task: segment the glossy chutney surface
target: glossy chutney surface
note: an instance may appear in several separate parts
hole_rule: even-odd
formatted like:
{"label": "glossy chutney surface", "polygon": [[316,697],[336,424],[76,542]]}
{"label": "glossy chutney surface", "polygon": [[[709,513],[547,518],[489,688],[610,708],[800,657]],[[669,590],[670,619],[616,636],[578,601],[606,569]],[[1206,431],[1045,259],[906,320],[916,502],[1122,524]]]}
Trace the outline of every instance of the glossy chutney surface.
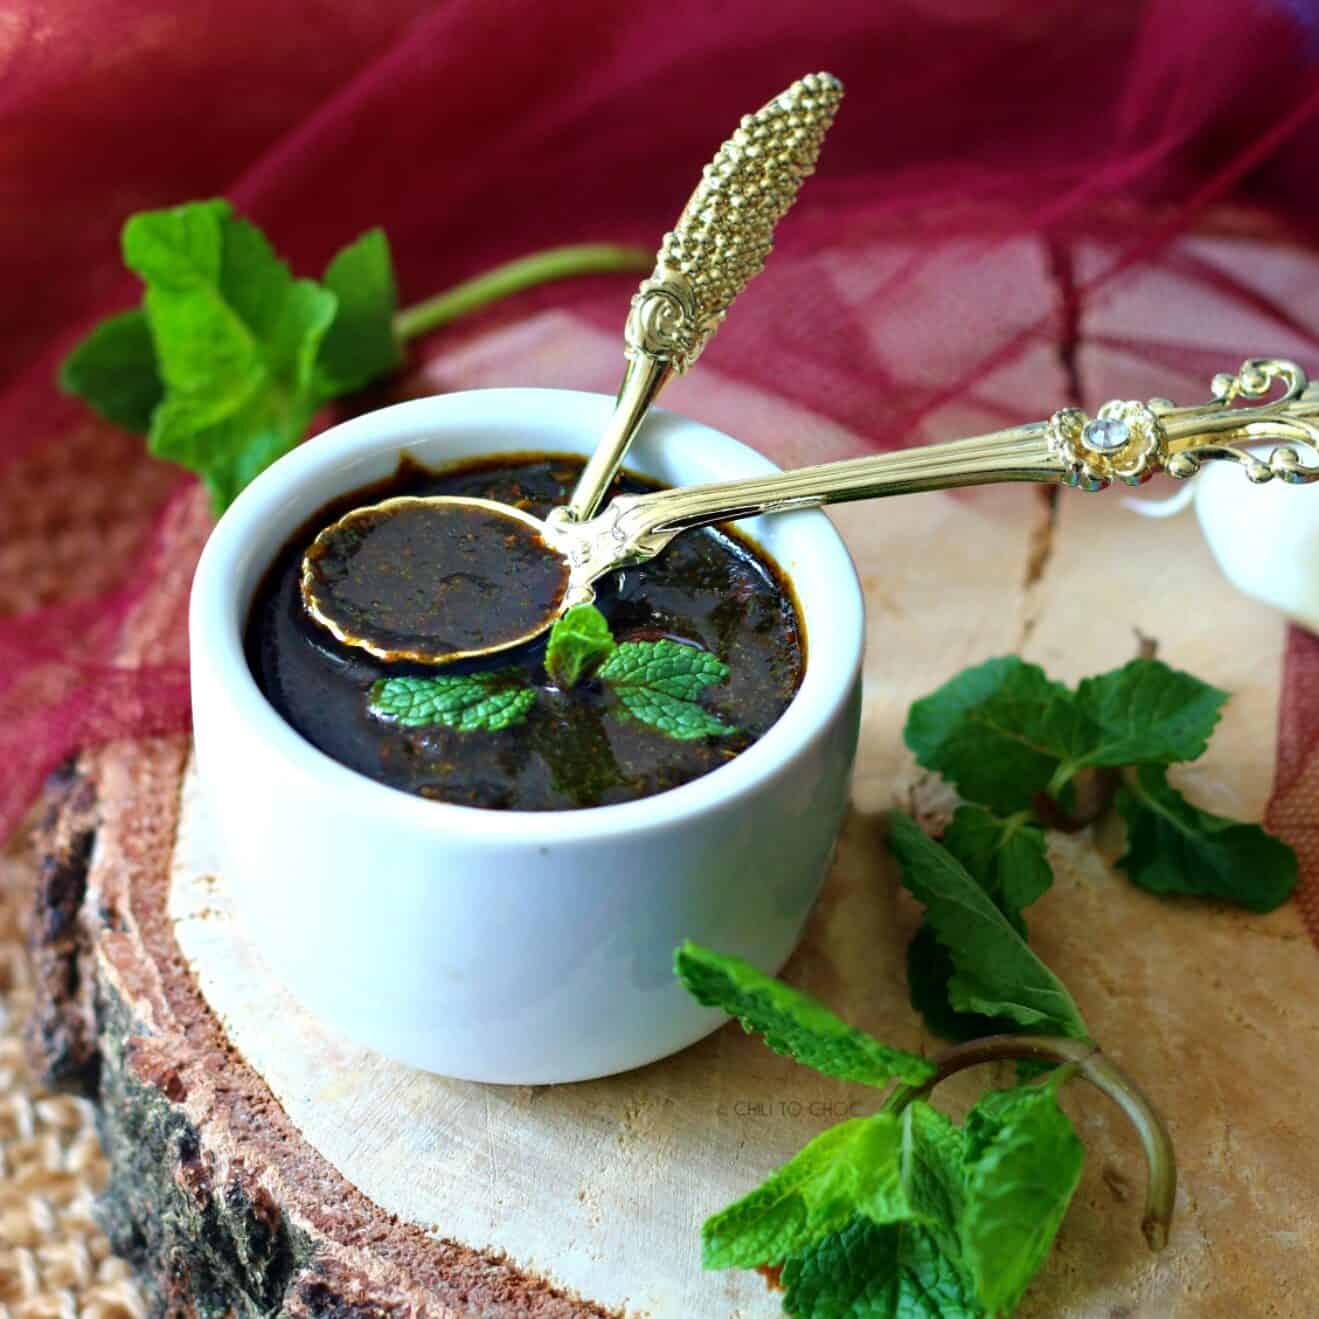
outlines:
{"label": "glossy chutney surface", "polygon": [[[759,739],[783,713],[802,679],[806,646],[791,590],[769,558],[741,538],[714,527],[682,534],[654,561],[612,574],[597,584],[598,604],[618,642],[668,639],[705,648],[729,665],[729,678],[704,693],[701,704],[736,729],[729,735],[681,743],[624,713],[607,684],[590,677],[569,691],[558,691],[544,671],[544,639],[500,656],[437,668],[383,660],[339,642],[305,612],[299,590],[303,554],[319,531],[353,507],[399,496],[456,495],[493,499],[541,516],[565,501],[584,463],[576,456],[527,454],[482,460],[435,472],[404,462],[390,479],[334,501],[291,536],[268,570],[253,600],[245,635],[249,666],[269,702],[302,736],[337,761],[379,782],[431,799],[485,808],[534,811],[581,808],[633,800],[673,788],[718,768]],[[380,678],[516,668],[538,694],[526,722],[497,732],[453,730],[444,726],[404,727],[369,713],[368,692]],[[626,473],[610,494],[656,488]]]}
{"label": "glossy chutney surface", "polygon": [[321,532],[306,553],[302,584],[322,622],[340,639],[353,642],[386,659],[427,659],[483,648],[504,638],[513,639],[537,633],[563,599],[568,583],[568,565],[534,527],[478,505],[435,506],[405,496],[357,511]]}

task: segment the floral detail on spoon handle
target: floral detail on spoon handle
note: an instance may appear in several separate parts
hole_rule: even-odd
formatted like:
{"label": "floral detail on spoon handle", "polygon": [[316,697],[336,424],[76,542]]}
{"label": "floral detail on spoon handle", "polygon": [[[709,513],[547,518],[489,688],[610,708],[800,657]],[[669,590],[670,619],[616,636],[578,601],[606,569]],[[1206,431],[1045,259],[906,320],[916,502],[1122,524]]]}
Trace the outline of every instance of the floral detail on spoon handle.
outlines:
{"label": "floral detail on spoon handle", "polygon": [[[1291,484],[1309,484],[1319,479],[1319,385],[1311,385],[1304,371],[1295,363],[1283,359],[1249,358],[1236,374],[1220,373],[1212,381],[1210,402],[1181,408],[1160,397],[1147,402],[1115,401],[1104,404],[1093,419],[1080,409],[1068,408],[1055,413],[1045,427],[1049,451],[1063,464],[1062,483],[1086,490],[1101,490],[1116,480],[1136,486],[1160,471],[1180,480],[1195,475],[1206,461],[1227,461],[1239,464],[1250,482],[1261,484],[1276,479]],[[1279,382],[1284,387],[1281,396],[1267,403],[1236,407],[1241,401],[1267,398]],[[1275,440],[1285,442],[1266,454],[1256,451],[1257,445]],[[1302,447],[1311,461],[1302,460]]]}
{"label": "floral detail on spoon handle", "polygon": [[1067,408],[1054,413],[1048,424],[1048,445],[1064,464],[1061,483],[1089,491],[1104,489],[1116,479],[1130,485],[1141,485],[1164,466],[1168,436],[1151,406],[1135,401],[1112,401],[1104,404],[1093,420],[1080,408]]}

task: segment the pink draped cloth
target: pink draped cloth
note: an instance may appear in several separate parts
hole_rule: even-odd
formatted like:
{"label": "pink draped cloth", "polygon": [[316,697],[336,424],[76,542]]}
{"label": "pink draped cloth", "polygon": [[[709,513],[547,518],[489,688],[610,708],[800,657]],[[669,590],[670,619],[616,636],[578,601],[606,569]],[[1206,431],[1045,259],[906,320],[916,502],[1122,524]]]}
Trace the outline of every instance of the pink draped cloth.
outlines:
{"label": "pink draped cloth", "polygon": [[[406,0],[180,6],[172,0],[16,0],[0,18],[0,834],[17,823],[45,773],[79,745],[186,728],[188,713],[181,557],[195,554],[197,502],[192,480],[145,457],[141,440],[96,421],[52,385],[58,360],[95,320],[139,297],[118,259],[118,227],[131,211],[221,193],[261,224],[298,271],[316,273],[336,247],[374,224],[389,231],[405,303],[513,256],[560,243],[610,239],[654,246],[704,161],[741,115],[810,69],[830,69],[849,86],[843,111],[765,278],[706,354],[726,393],[704,396],[706,415],[792,463],[938,438],[1121,396],[1203,397],[1209,376],[1255,353],[1290,355],[1319,369],[1319,18],[1303,0],[1044,6],[1025,0],[749,5],[454,0],[437,8]],[[624,285],[598,278],[531,292],[419,347],[428,387],[533,383],[515,333],[481,351],[492,325],[554,328],[558,351],[536,354],[540,382],[612,390],[618,363],[593,329],[617,335]],[[1296,632],[1289,643],[1272,823],[1301,850],[1310,928],[1319,935],[1319,640]],[[116,636],[141,600],[175,592],[177,645],[140,667],[116,663]]]}

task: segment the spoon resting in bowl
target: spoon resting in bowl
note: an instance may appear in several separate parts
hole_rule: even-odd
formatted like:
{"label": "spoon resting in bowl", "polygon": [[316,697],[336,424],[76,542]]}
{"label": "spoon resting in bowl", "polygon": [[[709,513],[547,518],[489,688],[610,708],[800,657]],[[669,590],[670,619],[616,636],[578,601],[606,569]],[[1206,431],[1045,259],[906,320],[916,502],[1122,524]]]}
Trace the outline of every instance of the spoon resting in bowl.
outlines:
{"label": "spoon resting in bowl", "polygon": [[807,74],[751,115],[745,116],[708,165],[670,232],[664,235],[654,270],[632,298],[624,335],[627,364],[610,420],[566,504],[555,516],[566,521],[582,521],[596,512],[647,412],[667,382],[693,365],[726,316],[732,302],[761,270],[771,249],[774,228],[792,206],[803,182],[811,174],[844,92],[841,83],[829,73]]}
{"label": "spoon resting in bowl", "polygon": [[[1319,480],[1319,465],[1304,465],[1294,444],[1319,455],[1319,390],[1293,362],[1261,358],[1248,360],[1236,375],[1215,375],[1210,403],[1179,408],[1166,399],[1107,402],[1093,419],[1077,408],[1062,409],[1049,419],[966,439],[799,469],[777,475],[616,497],[599,515],[580,521],[553,515],[543,520],[511,506],[477,498],[405,496],[352,510],[322,530],[304,555],[300,587],[305,610],[341,642],[386,660],[438,665],[495,654],[534,641],[571,607],[594,600],[594,584],[609,572],[651,559],[682,531],[736,519],[893,495],[1011,481],[1056,482],[1093,492],[1118,481],[1137,486],[1159,472],[1185,479],[1211,459],[1238,462],[1251,482],[1306,484]],[[1244,448],[1263,439],[1286,442],[1264,458]],[[1239,400],[1264,398],[1280,380],[1285,392],[1273,402],[1237,407]]]}

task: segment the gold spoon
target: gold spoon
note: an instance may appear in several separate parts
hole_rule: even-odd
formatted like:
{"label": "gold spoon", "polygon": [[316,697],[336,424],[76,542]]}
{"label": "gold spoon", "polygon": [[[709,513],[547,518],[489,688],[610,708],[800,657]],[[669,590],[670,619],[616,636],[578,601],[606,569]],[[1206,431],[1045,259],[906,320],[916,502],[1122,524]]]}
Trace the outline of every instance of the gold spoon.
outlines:
{"label": "gold spoon", "polygon": [[772,247],[772,231],[793,204],[803,181],[813,172],[819,151],[843,95],[843,85],[829,73],[815,73],[798,80],[754,114],[748,115],[712,159],[670,233],[664,235],[654,271],[633,297],[625,327],[626,367],[611,419],[558,519],[580,521],[595,513],[647,411],[668,380],[691,367],[722,322],[732,302],[762,267]]}
{"label": "gold spoon", "polygon": [[[400,497],[351,511],[319,533],[303,560],[302,595],[310,614],[342,641],[382,658],[440,665],[494,654],[535,640],[571,607],[594,600],[594,584],[609,572],[653,558],[681,531],[725,521],[891,495],[1011,481],[1055,482],[1095,491],[1117,481],[1137,486],[1159,471],[1184,480],[1210,459],[1242,464],[1249,481],[1306,484],[1319,479],[1319,466],[1302,464],[1295,443],[1319,455],[1319,391],[1294,362],[1260,358],[1246,361],[1237,375],[1215,375],[1210,403],[1179,408],[1166,399],[1108,402],[1093,419],[1074,407],[1055,412],[1052,418],[966,439],[815,466],[764,477],[615,497],[600,515],[579,522],[551,515],[543,520],[508,505],[464,496]],[[408,548],[398,609],[381,614],[378,571],[397,569]],[[468,562],[479,562],[487,571],[482,591],[468,590]],[[1280,379],[1285,392],[1274,402],[1234,408],[1238,399],[1262,399]],[[1264,458],[1241,446],[1267,440],[1288,441]],[[354,587],[373,582],[365,599]]]}

